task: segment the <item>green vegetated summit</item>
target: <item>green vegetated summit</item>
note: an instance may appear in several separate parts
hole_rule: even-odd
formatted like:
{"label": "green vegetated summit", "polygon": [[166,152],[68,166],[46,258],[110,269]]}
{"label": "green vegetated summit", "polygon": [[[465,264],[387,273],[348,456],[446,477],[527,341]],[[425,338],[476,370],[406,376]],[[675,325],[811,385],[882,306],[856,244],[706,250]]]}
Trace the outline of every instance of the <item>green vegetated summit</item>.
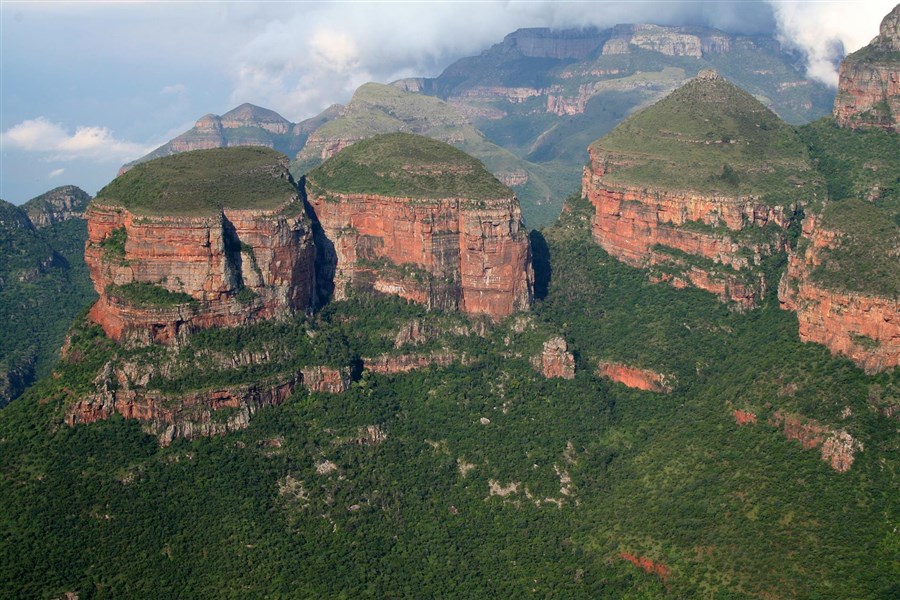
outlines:
{"label": "green vegetated summit", "polygon": [[136,214],[203,216],[214,214],[223,209],[275,209],[297,192],[288,171],[288,162],[285,156],[271,149],[259,147],[237,147],[193,151],[174,155],[139,164],[114,180],[99,192],[96,199],[102,203],[119,205]]}
{"label": "green vegetated summit", "polygon": [[595,156],[605,154],[612,163],[610,180],[624,183],[732,196],[751,195],[772,196],[777,199],[809,199],[818,189],[820,181],[810,162],[806,146],[793,129],[751,95],[720,77],[715,71],[707,70],[654,105],[632,116],[590,147]]}
{"label": "green vegetated summit", "polygon": [[422,136],[404,133],[393,133],[376,136],[356,143],[340,152],[307,175],[311,189],[340,193],[364,193],[426,199],[455,198],[481,200],[513,197],[514,192],[495,178],[481,162],[448,144]]}

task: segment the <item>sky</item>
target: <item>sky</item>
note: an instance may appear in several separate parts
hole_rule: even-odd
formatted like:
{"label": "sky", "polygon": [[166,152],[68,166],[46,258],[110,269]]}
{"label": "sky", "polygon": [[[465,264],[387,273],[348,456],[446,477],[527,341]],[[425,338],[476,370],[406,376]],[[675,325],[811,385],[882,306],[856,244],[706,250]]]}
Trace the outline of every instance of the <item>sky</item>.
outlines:
{"label": "sky", "polygon": [[478,54],[520,27],[607,27],[620,23],[692,24],[716,27],[732,33],[772,33],[805,55],[808,75],[833,86],[837,84],[836,64],[842,55],[864,46],[877,34],[881,19],[893,8],[896,0],[601,1],[372,1],[222,2],[208,1],[0,1],[0,198],[18,204],[62,184],[75,184],[93,194],[112,179],[121,164],[141,156],[184,131],[205,113],[221,114],[246,101],[272,109],[294,122],[314,115],[333,103],[345,103],[360,84],[370,81],[388,82],[407,76],[435,76],[456,59]]}

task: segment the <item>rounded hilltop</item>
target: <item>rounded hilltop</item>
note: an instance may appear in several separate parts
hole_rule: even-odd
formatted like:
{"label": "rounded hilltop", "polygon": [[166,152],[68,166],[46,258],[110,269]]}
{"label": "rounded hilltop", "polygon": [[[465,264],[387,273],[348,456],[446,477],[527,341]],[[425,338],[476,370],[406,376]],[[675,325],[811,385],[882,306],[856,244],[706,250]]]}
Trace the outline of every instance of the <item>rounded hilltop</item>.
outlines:
{"label": "rounded hilltop", "polygon": [[795,198],[811,199],[821,181],[812,167],[805,145],[795,130],[753,96],[723,78],[713,70],[707,69],[660,101],[628,118],[607,135],[591,144],[590,151],[595,163],[605,163],[606,179],[611,182],[704,193],[716,193],[726,196],[760,196],[776,198],[780,201]]}
{"label": "rounded hilltop", "polygon": [[373,137],[356,143],[341,151],[307,175],[307,182],[312,192],[323,191],[342,194],[370,194],[417,199],[436,199],[455,198],[471,200],[505,199],[514,197],[514,192],[494,177],[481,162],[448,144],[427,137],[405,133],[391,133]]}
{"label": "rounded hilltop", "polygon": [[96,201],[101,204],[120,206],[135,214],[170,216],[201,216],[212,215],[227,209],[247,209],[270,210],[276,209],[297,195],[297,190],[289,173],[287,157],[269,148],[246,146],[192,151],[173,155],[141,163],[115,179],[97,194]]}

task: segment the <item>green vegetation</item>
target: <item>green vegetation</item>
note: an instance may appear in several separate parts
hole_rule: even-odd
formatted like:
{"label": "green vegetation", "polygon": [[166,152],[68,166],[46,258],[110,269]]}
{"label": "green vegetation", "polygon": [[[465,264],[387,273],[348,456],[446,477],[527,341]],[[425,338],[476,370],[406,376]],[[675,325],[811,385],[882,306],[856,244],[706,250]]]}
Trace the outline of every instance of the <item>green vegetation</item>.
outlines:
{"label": "green vegetation", "polygon": [[509,198],[514,193],[490,174],[478,160],[447,144],[422,136],[403,133],[381,135],[358,142],[333,157],[307,175],[307,181],[312,193],[368,193],[422,199],[462,198],[474,200]]}
{"label": "green vegetation", "polygon": [[103,240],[99,243],[105,252],[104,258],[109,258],[124,259],[125,255],[125,247],[127,240],[127,231],[125,227],[121,227],[114,230]]}
{"label": "green vegetation", "polygon": [[750,195],[764,196],[774,204],[787,205],[797,201],[813,201],[823,193],[821,179],[813,169],[804,143],[795,131],[748,93],[721,79],[698,78],[686,84],[659,102],[627,119],[606,136],[591,146],[595,155],[604,156],[613,164],[607,180],[634,185],[650,185],[660,188],[737,196]]}
{"label": "green vegetation", "polygon": [[[73,590],[83,597],[155,597],[164,588],[192,597],[374,597],[745,598],[893,598],[899,590],[894,531],[900,511],[896,423],[879,412],[899,401],[900,371],[871,377],[819,345],[799,343],[795,316],[779,309],[772,294],[760,309],[737,315],[705,292],[648,284],[645,273],[614,261],[589,239],[590,205],[575,197],[559,225],[544,231],[541,275],[548,292],[532,311],[486,327],[484,335],[442,335],[421,345],[395,348],[396,332],[412,319],[445,331],[475,323],[391,298],[362,294],[329,305],[315,316],[197,332],[178,348],[115,346],[96,327],[76,326],[67,360],[0,415],[0,536],[0,597],[54,597]],[[71,428],[60,422],[73,395],[89,393],[107,361],[174,366],[167,378],[156,377],[149,386],[172,394],[266,379],[311,364],[345,365],[382,352],[423,352],[446,346],[470,362],[391,376],[362,375],[343,396],[299,392],[283,405],[259,411],[245,431],[159,447],[136,421],[119,419]],[[778,410],[816,420],[831,429],[845,429],[864,444],[849,472],[840,474],[766,421]],[[675,375],[675,390],[664,396],[626,388],[594,376],[600,359],[618,361]],[[574,351],[578,370],[574,381],[543,379],[528,362],[546,338],[561,333]],[[619,558],[623,552],[665,563],[671,573],[664,581]],[[351,443],[366,426],[378,426],[387,436],[379,445]],[[736,407],[757,413],[758,424],[737,426],[731,414]],[[506,496],[490,495],[491,484],[518,486]],[[239,354],[247,366],[230,367]]]}
{"label": "green vegetation", "polygon": [[184,304],[189,304],[197,302],[190,295],[180,292],[173,292],[160,285],[144,282],[133,282],[123,285],[109,285],[106,291],[107,295],[120,298],[133,305],[151,307],[172,307]]}
{"label": "green vegetation", "polygon": [[236,147],[187,152],[142,163],[115,179],[98,193],[96,200],[121,206],[138,215],[166,215],[207,216],[216,214],[223,209],[275,209],[292,198],[297,192],[282,163],[284,157],[273,150],[257,147]]}
{"label": "green vegetation", "polygon": [[96,298],[83,257],[84,244],[87,237],[86,223],[80,218],[56,223],[38,230],[34,228],[22,209],[0,200],[0,407],[16,397],[37,379],[48,374],[58,359],[58,350],[62,346],[66,331],[75,316]]}
{"label": "green vegetation", "polygon": [[824,261],[813,273],[814,280],[830,288],[876,294],[887,297],[896,297],[900,286],[900,209],[900,136],[876,130],[855,131],[837,127],[832,119],[824,119],[800,128],[800,134],[809,146],[811,156],[825,179],[830,202],[820,213],[822,228],[840,233],[834,248],[824,251]]}

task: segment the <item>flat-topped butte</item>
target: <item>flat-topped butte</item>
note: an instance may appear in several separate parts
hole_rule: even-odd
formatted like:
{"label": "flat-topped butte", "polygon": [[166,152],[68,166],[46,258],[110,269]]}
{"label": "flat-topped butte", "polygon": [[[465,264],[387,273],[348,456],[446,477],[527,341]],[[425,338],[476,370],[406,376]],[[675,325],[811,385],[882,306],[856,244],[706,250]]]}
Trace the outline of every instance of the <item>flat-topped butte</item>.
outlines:
{"label": "flat-topped butte", "polygon": [[142,163],[115,179],[97,194],[96,202],[106,205],[120,206],[137,215],[180,216],[210,216],[227,209],[276,210],[298,194],[288,171],[288,161],[285,156],[271,149],[259,147],[235,147],[186,152]]}
{"label": "flat-topped butte", "polygon": [[591,145],[590,150],[595,162],[609,161],[604,179],[609,182],[719,195],[729,197],[756,196],[779,204],[794,200],[811,201],[821,193],[821,177],[814,171],[805,146],[795,130],[751,95],[723,79],[713,71],[707,70],[659,102],[627,119],[606,136]]}
{"label": "flat-topped butte", "polygon": [[514,197],[514,192],[489,173],[480,161],[449,145],[423,136],[404,133],[392,133],[377,136],[356,143],[340,152],[307,175],[307,182],[311,193],[366,194],[417,199],[440,199],[451,198],[473,200],[507,199]]}

